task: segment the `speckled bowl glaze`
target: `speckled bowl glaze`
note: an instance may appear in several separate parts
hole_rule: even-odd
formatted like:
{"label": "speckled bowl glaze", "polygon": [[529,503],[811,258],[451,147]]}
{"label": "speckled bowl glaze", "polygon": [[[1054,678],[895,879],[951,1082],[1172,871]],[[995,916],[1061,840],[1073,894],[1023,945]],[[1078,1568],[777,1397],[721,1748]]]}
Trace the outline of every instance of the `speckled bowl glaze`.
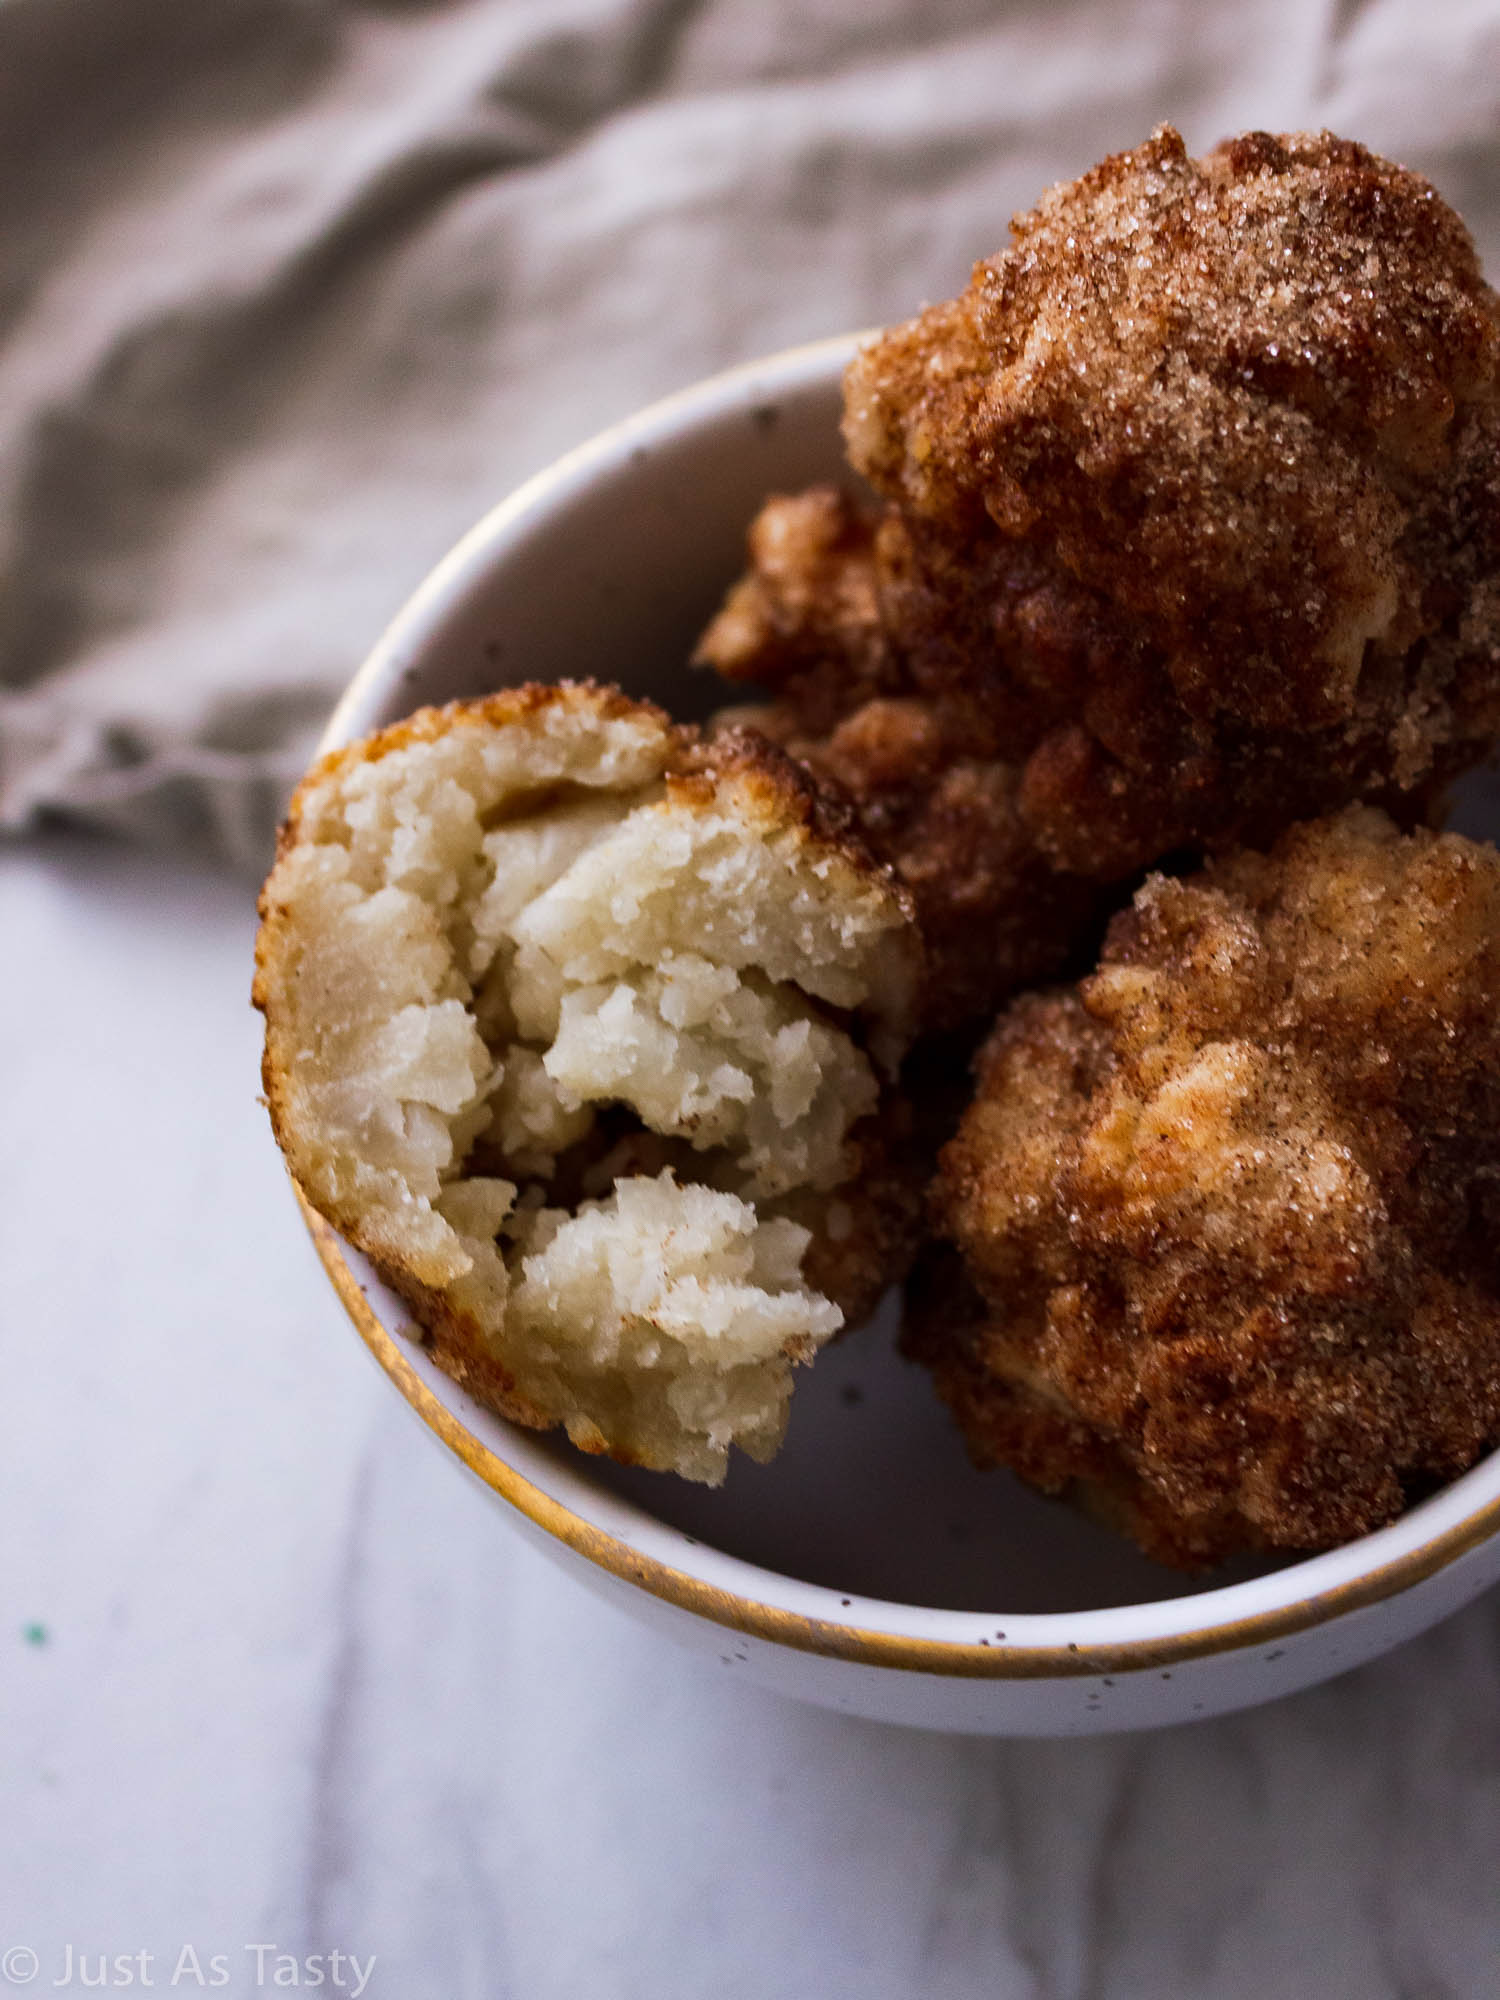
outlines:
{"label": "speckled bowl glaze", "polygon": [[[403,1307],[324,1223],[307,1213],[320,1256],[355,1325],[400,1395],[522,1531],[593,1589],[734,1672],[781,1692],[880,1720],[954,1731],[1057,1735],[1160,1726],[1261,1703],[1365,1662],[1463,1606],[1500,1574],[1500,1455],[1378,1533],[1317,1558],[1183,1579],[1154,1567],[1119,1540],[998,1474],[973,1471],[925,1379],[894,1354],[894,1309],[823,1356],[798,1387],[787,1445],[769,1468],[738,1462],[719,1492],[589,1459],[487,1413],[438,1372],[407,1333]],[[422,585],[354,678],[324,737],[331,748],[429,703],[529,679],[598,676],[691,717],[713,706],[718,690],[686,665],[694,638],[742,562],[745,527],[765,494],[840,476],[839,381],[854,337],[807,346],[715,378],[638,414],[561,460],[481,520]]]}

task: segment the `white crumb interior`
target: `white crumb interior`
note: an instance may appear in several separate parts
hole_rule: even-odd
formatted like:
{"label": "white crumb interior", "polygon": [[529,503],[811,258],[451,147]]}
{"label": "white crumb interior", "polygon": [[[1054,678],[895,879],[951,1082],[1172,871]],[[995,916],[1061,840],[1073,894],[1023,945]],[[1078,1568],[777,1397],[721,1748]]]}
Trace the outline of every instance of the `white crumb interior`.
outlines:
{"label": "white crumb interior", "polygon": [[[279,1016],[286,1124],[302,1136],[292,1164],[316,1201],[357,1215],[363,1239],[474,1324],[522,1399],[584,1444],[715,1482],[731,1442],[767,1457],[784,1431],[793,1361],[806,1358],[840,1326],[839,1309],[802,1282],[806,1229],[756,1213],[756,1199],[836,1186],[848,1171],[848,1131],[879,1096],[870,1060],[831,1012],[863,1002],[887,969],[902,921],[895,901],[799,824],[776,824],[761,798],[732,779],[670,793],[663,780],[672,740],[650,712],[609,716],[560,704],[498,726],[469,722],[327,775],[303,797],[302,836],[279,860],[270,893],[290,914]],[[604,1148],[620,1109],[703,1158],[703,1183],[636,1174],[570,1212],[549,1200],[560,1157]]]}

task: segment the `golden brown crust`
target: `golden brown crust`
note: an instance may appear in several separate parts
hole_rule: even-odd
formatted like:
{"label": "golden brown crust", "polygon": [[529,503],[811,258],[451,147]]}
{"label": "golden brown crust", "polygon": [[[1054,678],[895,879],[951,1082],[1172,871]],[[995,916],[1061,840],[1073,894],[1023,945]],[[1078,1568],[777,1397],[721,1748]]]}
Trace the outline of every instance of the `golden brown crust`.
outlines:
{"label": "golden brown crust", "polygon": [[[503,1365],[477,1316],[464,1310],[443,1289],[423,1284],[397,1259],[365,1251],[378,1275],[411,1309],[415,1324],[412,1329],[442,1370],[485,1407],[528,1428],[546,1430],[558,1424],[557,1411],[540,1407],[521,1392],[513,1374]],[[610,1449],[602,1438],[595,1444],[570,1432],[570,1439],[584,1449],[603,1453]],[[358,1248],[363,1248],[355,1231],[340,1230]],[[629,1462],[616,1451],[619,1462]]]}
{"label": "golden brown crust", "polygon": [[842,789],[819,782],[817,772],[762,730],[729,722],[700,742],[694,731],[680,730],[683,742],[667,775],[668,793],[704,801],[725,781],[733,782],[742,802],[754,800],[768,828],[798,823],[807,835],[842,857],[852,871],[884,880],[909,917],[913,915],[912,899],[896,872],[873,852],[855,808]]}
{"label": "golden brown crust", "polygon": [[1500,1430],[1500,1267],[1494,1247],[1500,1153],[1500,854],[1453,836],[1401,835],[1378,814],[1360,810],[1291,831],[1268,857],[1244,852],[1185,881],[1154,877],[1113,927],[1099,972],[1076,990],[1016,1002],[985,1049],[974,1102],[944,1156],[935,1195],[938,1224],[964,1258],[916,1288],[909,1342],[934,1371],[974,1450],[1055,1492],[1078,1482],[1109,1497],[1147,1551],[1181,1565],[1213,1561],[1242,1547],[1329,1547],[1391,1519],[1411,1498],[1465,1468]]}

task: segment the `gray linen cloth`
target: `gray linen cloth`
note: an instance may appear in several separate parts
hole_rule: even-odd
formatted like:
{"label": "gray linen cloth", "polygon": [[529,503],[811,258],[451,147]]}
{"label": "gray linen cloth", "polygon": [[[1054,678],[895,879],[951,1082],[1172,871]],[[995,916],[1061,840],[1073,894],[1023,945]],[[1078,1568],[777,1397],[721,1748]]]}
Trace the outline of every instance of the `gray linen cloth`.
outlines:
{"label": "gray linen cloth", "polygon": [[57,816],[264,864],[279,807],[339,686],[423,572],[489,504],[560,451],[639,404],[722,366],[796,341],[901,315],[953,290],[1043,187],[1172,118],[1196,149],[1237,128],[1332,126],[1427,171],[1467,216],[1494,271],[1500,258],[1500,0],[817,0],[23,0],[0,0],[0,826],[14,831]]}

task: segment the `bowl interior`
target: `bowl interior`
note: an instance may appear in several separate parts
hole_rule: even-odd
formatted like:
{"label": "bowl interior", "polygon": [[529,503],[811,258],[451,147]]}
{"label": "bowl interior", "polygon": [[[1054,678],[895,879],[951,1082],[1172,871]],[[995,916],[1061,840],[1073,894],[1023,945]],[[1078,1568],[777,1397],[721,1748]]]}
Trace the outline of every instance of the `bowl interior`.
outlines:
{"label": "bowl interior", "polygon": [[[1358,1546],[1304,1562],[1245,1562],[1198,1578],[1178,1576],[1141,1557],[1125,1542],[998,1472],[975,1472],[924,1374],[897,1357],[895,1301],[873,1322],[823,1355],[801,1379],[783,1452],[766,1468],[737,1457],[719,1491],[582,1457],[552,1438],[522,1432],[477,1407],[410,1347],[410,1367],[466,1433],[559,1506],[633,1548],[689,1571],[722,1556],[714,1582],[762,1598],[793,1590],[821,1616],[871,1616],[870,1605],[1022,1616],[1032,1644],[1080,1635],[1079,1614],[1104,1613],[1098,1636],[1117,1629],[1110,1607],[1156,1607],[1155,1629],[1183,1629],[1284,1604],[1367,1573],[1500,1497],[1500,1464],[1492,1458],[1438,1498]],[[694,640],[743,563],[745,528],[766,494],[847,477],[838,430],[839,378],[855,340],[828,341],[734,372],[645,411],[557,464],[481,522],[419,590],[366,662],[331,721],[325,745],[347,740],[419,706],[531,679],[600,678],[656,700],[679,718],[701,717],[724,698],[717,682],[688,664]],[[1468,785],[1456,815],[1469,833],[1490,837],[1498,824],[1492,780]],[[388,1330],[404,1324],[398,1301],[366,1282],[369,1300]]]}

